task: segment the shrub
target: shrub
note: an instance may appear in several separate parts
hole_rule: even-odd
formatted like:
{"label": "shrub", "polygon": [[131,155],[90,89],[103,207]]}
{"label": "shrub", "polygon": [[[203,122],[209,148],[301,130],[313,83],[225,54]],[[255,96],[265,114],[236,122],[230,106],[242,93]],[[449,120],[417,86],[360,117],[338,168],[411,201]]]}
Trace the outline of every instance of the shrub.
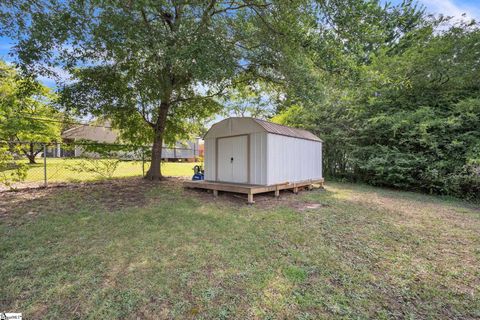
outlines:
{"label": "shrub", "polygon": [[13,183],[20,182],[25,180],[28,168],[26,164],[22,164],[15,161],[12,150],[11,150],[6,146],[0,146],[0,183],[7,187],[11,189],[13,188]]}

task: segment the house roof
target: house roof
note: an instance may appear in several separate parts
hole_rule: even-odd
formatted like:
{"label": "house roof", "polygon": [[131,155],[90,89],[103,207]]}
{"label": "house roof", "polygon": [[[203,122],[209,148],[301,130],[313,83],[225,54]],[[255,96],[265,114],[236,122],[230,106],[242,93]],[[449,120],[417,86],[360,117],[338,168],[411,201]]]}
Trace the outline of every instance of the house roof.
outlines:
{"label": "house roof", "polygon": [[69,129],[64,131],[61,135],[63,139],[88,140],[105,143],[113,143],[117,141],[118,135],[116,131],[106,124],[105,126],[97,126],[83,125],[75,127]]}
{"label": "house roof", "polygon": [[212,135],[217,137],[244,134],[254,132],[258,132],[258,130],[274,134],[298,138],[302,139],[322,142],[322,140],[312,133],[306,130],[297,128],[290,127],[255,118],[249,117],[232,117],[223,120],[212,125],[212,126],[207,132],[204,137],[207,138]]}

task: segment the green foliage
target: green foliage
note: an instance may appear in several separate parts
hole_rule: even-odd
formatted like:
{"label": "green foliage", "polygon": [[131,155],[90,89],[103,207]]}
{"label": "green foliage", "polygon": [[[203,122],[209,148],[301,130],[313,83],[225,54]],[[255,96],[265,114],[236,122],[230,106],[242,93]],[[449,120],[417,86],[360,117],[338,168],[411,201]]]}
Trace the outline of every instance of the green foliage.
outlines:
{"label": "green foliage", "polygon": [[0,20],[6,34],[19,40],[16,52],[24,69],[31,72],[44,72],[52,66],[59,66],[72,74],[74,80],[62,89],[63,102],[72,109],[109,117],[126,138],[137,144],[153,143],[150,178],[160,178],[161,145],[196,133],[201,123],[220,111],[222,106],[214,98],[220,97],[245,74],[255,78],[281,78],[281,66],[288,64],[290,55],[302,49],[296,38],[311,17],[312,2],[300,0],[267,2],[260,0],[240,2],[198,1],[117,1],[45,0],[43,5],[36,5],[27,0],[21,0],[13,4],[5,4]]}
{"label": "green foliage", "polygon": [[[421,24],[415,29],[400,38],[397,44],[382,45],[370,55],[368,61],[361,64],[357,63],[351,70],[342,74],[329,74],[331,80],[328,85],[321,84],[324,94],[311,93],[319,102],[297,102],[273,119],[282,123],[304,127],[317,133],[324,141],[324,170],[327,177],[366,181],[370,184],[425,191],[431,193],[448,194],[471,199],[479,199],[480,181],[479,166],[480,148],[480,62],[478,55],[480,32],[477,24],[463,23],[451,25],[441,19]],[[439,26],[443,31],[434,28]]]}
{"label": "green foliage", "polygon": [[225,107],[222,114],[226,117],[232,116],[237,117],[267,118],[272,115],[274,108],[272,101],[274,101],[273,96],[277,93],[274,86],[263,81],[255,81],[254,79],[244,78],[245,81],[239,83],[224,96],[222,103]]}
{"label": "green foliage", "polygon": [[410,0],[395,4],[376,0],[292,1],[256,1],[232,2],[204,1],[180,2],[143,0],[130,2],[67,0],[44,0],[44,6],[21,0],[13,4],[5,4],[0,18],[1,32],[19,40],[16,51],[24,71],[40,72],[58,65],[71,73],[74,80],[62,88],[62,100],[70,109],[111,119],[114,126],[121,129],[122,139],[139,145],[152,144],[149,178],[160,178],[161,146],[202,131],[202,125],[225,107],[228,114],[268,117],[274,108],[276,121],[305,128],[318,134],[324,141],[324,169],[327,177],[365,181],[373,184],[474,198],[478,198],[480,66],[479,52],[480,32],[476,22],[452,23],[442,16],[437,19],[425,15],[423,7]]}
{"label": "green foliage", "polygon": [[14,159],[13,155],[15,151],[5,145],[0,145],[0,183],[9,188],[12,188],[14,183],[23,181],[26,177],[28,167],[25,164],[19,163]]}
{"label": "green foliage", "polygon": [[14,141],[29,142],[26,144],[22,144],[21,152],[29,159],[31,163],[35,163],[35,158],[43,149],[42,143],[48,143],[60,140],[60,135],[62,126],[60,121],[63,115],[55,109],[53,105],[55,97],[47,87],[43,86],[36,81],[28,77],[23,77],[18,74],[15,69],[0,61],[0,139],[6,141]]}

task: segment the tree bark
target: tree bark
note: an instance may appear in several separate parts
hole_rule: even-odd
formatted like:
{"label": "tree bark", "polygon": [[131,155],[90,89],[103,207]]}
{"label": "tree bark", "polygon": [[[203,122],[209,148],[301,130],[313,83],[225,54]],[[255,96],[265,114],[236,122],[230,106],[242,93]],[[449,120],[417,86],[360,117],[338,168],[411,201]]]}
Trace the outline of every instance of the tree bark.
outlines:
{"label": "tree bark", "polygon": [[30,164],[36,164],[35,158],[36,157],[30,154],[26,157],[28,157],[29,163]]}
{"label": "tree bark", "polygon": [[33,143],[30,143],[29,149],[30,148],[29,152],[27,153],[27,157],[29,160],[29,164],[36,164],[35,158],[36,156],[34,149],[34,147]]}
{"label": "tree bark", "polygon": [[153,128],[154,129],[154,133],[152,149],[152,154],[150,167],[146,174],[145,178],[151,180],[164,180],[161,171],[161,164],[162,154],[163,140],[167,117],[170,104],[162,102],[159,111],[159,115],[155,124]]}

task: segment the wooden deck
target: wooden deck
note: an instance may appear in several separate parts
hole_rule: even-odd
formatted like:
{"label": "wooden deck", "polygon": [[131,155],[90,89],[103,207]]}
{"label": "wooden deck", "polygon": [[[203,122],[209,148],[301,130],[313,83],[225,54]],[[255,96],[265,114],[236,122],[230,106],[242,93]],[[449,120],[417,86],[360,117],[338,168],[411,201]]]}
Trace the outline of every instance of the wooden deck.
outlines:
{"label": "wooden deck", "polygon": [[309,187],[315,184],[319,184],[323,186],[324,179],[319,179],[317,180],[310,180],[292,183],[287,182],[279,184],[266,186],[264,185],[259,185],[245,184],[221,182],[207,181],[204,180],[200,181],[184,181],[183,186],[187,188],[194,188],[212,190],[215,197],[218,196],[219,191],[247,194],[247,201],[250,205],[254,203],[253,196],[255,194],[270,192],[275,192],[275,196],[278,197],[280,190],[291,190],[297,194],[300,188]]}

